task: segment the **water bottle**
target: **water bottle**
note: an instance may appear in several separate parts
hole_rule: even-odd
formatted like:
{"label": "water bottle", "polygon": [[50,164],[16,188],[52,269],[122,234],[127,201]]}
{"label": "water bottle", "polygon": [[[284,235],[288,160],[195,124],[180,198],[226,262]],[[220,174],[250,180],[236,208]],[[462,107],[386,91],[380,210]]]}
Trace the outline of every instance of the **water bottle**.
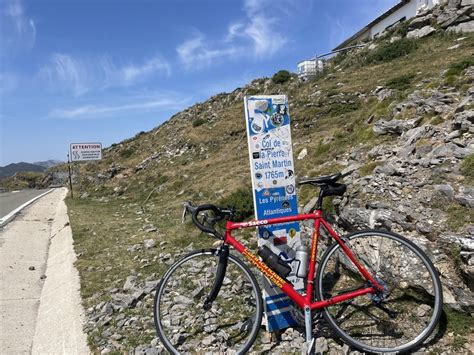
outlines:
{"label": "water bottle", "polygon": [[270,250],[267,246],[263,246],[258,249],[258,254],[267,265],[274,271],[279,275],[285,279],[291,271],[291,267],[285,262],[277,255]]}
{"label": "water bottle", "polygon": [[296,250],[295,256],[295,260],[298,260],[299,263],[296,275],[297,277],[302,278],[306,277],[307,273],[308,254],[307,249],[305,246],[299,246]]}

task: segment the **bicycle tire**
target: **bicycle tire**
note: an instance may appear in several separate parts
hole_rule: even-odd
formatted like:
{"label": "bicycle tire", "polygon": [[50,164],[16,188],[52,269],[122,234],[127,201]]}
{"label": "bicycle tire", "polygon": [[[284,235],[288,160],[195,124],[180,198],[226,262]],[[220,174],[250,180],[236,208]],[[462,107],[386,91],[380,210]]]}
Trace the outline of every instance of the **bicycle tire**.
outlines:
{"label": "bicycle tire", "polygon": [[209,310],[203,309],[204,300],[209,293],[215,278],[215,273],[219,259],[216,249],[207,249],[191,252],[173,264],[165,274],[157,287],[154,304],[154,314],[155,326],[159,337],[163,344],[170,353],[193,352],[235,352],[239,354],[244,353],[249,350],[256,338],[262,321],[263,307],[260,288],[255,277],[247,265],[234,255],[229,254],[227,269],[222,287],[216,299]]}
{"label": "bicycle tire", "polygon": [[[402,353],[410,351],[422,344],[435,328],[442,312],[442,289],[438,273],[430,260],[418,246],[405,238],[394,233],[385,231],[368,230],[354,233],[342,239],[363,266],[385,287],[386,291],[383,295],[369,294],[323,308],[323,317],[338,336],[351,346],[360,350],[373,353]],[[317,273],[316,292],[318,299],[324,300],[346,292],[369,286],[366,281],[341,249],[340,244],[336,243],[327,249],[321,260]]]}

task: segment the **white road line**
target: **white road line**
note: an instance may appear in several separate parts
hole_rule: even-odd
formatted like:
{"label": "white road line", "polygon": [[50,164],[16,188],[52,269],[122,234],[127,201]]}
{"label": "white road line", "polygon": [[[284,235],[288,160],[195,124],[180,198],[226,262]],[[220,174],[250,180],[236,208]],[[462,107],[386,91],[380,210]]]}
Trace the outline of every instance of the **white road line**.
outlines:
{"label": "white road line", "polygon": [[23,209],[38,199],[49,193],[53,191],[55,189],[50,189],[42,194],[35,197],[17,208],[5,216],[3,216],[0,220],[0,228],[4,226],[10,221]]}

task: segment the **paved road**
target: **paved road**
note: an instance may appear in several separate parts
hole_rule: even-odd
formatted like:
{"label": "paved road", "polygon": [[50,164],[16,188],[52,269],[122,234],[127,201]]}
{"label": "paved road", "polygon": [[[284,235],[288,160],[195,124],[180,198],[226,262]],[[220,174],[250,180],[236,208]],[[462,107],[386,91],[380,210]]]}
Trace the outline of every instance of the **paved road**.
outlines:
{"label": "paved road", "polygon": [[67,193],[67,189],[56,189],[24,209],[18,217],[0,230],[0,354],[68,354],[88,354],[86,335],[82,332],[83,314],[79,292],[79,277],[73,265],[75,260],[71,230],[69,224],[66,206],[63,200]]}
{"label": "paved road", "polygon": [[49,189],[40,190],[32,189],[27,190],[23,190],[16,192],[0,193],[0,219],[16,208],[20,206],[24,203],[43,193]]}

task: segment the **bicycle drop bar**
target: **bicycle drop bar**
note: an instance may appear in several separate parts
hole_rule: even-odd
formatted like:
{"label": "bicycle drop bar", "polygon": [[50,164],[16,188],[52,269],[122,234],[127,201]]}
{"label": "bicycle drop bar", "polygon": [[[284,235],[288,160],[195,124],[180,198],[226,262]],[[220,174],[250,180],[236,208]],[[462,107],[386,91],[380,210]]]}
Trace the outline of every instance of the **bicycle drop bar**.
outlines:
{"label": "bicycle drop bar", "polygon": [[[223,219],[224,219],[225,215],[221,211],[221,210],[214,205],[210,204],[206,204],[196,207],[192,213],[192,219],[194,224],[202,231],[209,234],[216,236],[217,232],[214,227],[215,223]],[[203,222],[208,224],[209,226],[204,225],[198,218],[198,214],[205,211],[212,211],[215,216],[213,217],[206,215],[203,216]]]}

